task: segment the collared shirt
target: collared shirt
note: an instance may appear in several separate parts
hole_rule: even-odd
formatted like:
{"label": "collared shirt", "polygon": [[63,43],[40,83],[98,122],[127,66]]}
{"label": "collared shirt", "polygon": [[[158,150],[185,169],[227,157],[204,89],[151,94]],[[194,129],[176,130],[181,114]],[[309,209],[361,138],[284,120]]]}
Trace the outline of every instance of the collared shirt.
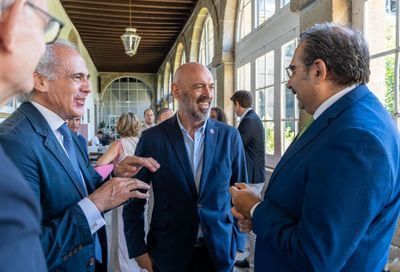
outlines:
{"label": "collared shirt", "polygon": [[240,117],[240,121],[244,118],[249,111],[253,109],[251,108],[252,107],[248,108],[244,111]]}
{"label": "collared shirt", "polygon": [[193,173],[197,192],[199,192],[200,180],[202,172],[203,159],[204,149],[205,128],[207,121],[205,121],[203,125],[196,130],[194,134],[194,139],[191,138],[189,133],[183,126],[179,118],[179,114],[177,114],[177,118],[180,129],[181,129],[187,154],[191,165],[192,173]]}
{"label": "collared shirt", "polygon": [[[204,149],[204,145],[205,133],[204,133],[207,120],[205,121],[203,125],[196,130],[194,134],[194,139],[191,138],[189,132],[183,126],[179,118],[179,114],[177,114],[177,120],[183,136],[185,146],[190,163],[195,182],[195,184],[198,194],[200,189],[200,181],[202,172]],[[200,224],[197,238],[204,236]]]}
{"label": "collared shirt", "polygon": [[[349,86],[338,92],[329,98],[320,105],[314,113],[313,115],[313,119],[315,120],[320,116],[321,116],[323,112],[324,112],[336,102],[345,95],[357,87],[360,84],[354,84],[350,86]],[[258,202],[251,208],[250,212],[252,218],[255,209],[260,203],[261,202]]]}
{"label": "collared shirt", "polygon": [[[104,218],[101,215],[101,214],[93,202],[86,197],[77,203],[80,206],[86,217],[92,234],[93,234],[105,224]],[[65,150],[67,157],[68,155],[63,145],[63,137],[58,130],[60,126],[67,122],[64,120],[55,113],[43,106],[36,102],[32,101],[31,102],[35,107],[43,116],[46,120],[57,139],[61,146]],[[82,182],[83,181],[83,177],[81,173]],[[84,182],[82,183],[86,186]]]}
{"label": "collared shirt", "polygon": [[320,105],[314,113],[313,115],[313,119],[316,120],[317,120],[318,117],[331,106],[342,97],[357,87],[360,84],[354,84],[350,86],[349,86],[338,92],[329,98]]}

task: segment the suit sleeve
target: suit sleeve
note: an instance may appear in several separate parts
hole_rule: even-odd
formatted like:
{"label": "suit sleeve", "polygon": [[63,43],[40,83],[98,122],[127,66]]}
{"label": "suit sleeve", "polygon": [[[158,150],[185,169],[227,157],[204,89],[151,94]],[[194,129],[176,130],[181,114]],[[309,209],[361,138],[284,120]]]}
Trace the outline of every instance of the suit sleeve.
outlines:
{"label": "suit sleeve", "polygon": [[[93,243],[93,239],[86,217],[78,204],[72,205],[64,214],[54,215],[54,220],[46,221],[44,219],[41,225],[41,232],[40,239],[49,270],[58,266],[61,262],[64,256],[68,255],[73,249]],[[37,158],[28,143],[12,140],[13,135],[1,139],[5,151],[9,157],[14,163],[28,182],[36,197],[42,204],[41,199],[45,197],[41,191],[41,169],[38,167],[39,163]],[[42,205],[42,210],[47,208]]]}
{"label": "suit sleeve", "polygon": [[393,187],[393,177],[389,168],[390,161],[382,142],[369,132],[358,129],[348,129],[332,136],[324,147],[317,152],[306,170],[307,178],[304,182],[304,191],[302,211],[302,216],[297,218],[275,203],[266,195],[265,199],[255,210],[253,216],[253,229],[259,239],[266,241],[286,260],[289,265],[300,271],[337,271],[341,270],[354,251],[373,220],[385,204]]}
{"label": "suit sleeve", "polygon": [[[248,183],[246,163],[245,155],[243,145],[239,135],[238,131],[235,131],[233,139],[233,148],[232,146],[233,154],[232,172],[231,183],[231,187],[237,182],[241,182]],[[244,233],[240,232],[239,228],[237,224],[237,220],[235,218],[233,226],[233,234],[235,238],[236,242],[236,246],[238,251],[243,252],[245,248],[245,240],[246,236]]]}
{"label": "suit sleeve", "polygon": [[[124,229],[127,247],[130,258],[136,257],[142,255],[147,252],[147,246],[145,241],[144,220],[144,205],[146,204],[146,200],[140,199],[132,199],[124,206],[123,213]],[[135,153],[136,156],[147,157],[150,155],[146,152],[145,143],[145,137],[142,136],[136,148]],[[139,173],[134,177],[145,182],[150,184],[150,172],[146,168],[142,168]]]}

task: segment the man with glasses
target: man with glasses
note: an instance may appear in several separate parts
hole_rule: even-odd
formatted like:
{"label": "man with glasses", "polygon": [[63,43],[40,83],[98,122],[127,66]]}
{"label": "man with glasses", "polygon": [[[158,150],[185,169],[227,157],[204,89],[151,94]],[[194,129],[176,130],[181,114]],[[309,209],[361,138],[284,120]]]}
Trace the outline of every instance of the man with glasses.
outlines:
{"label": "man with glasses", "polygon": [[[130,178],[113,178],[103,183],[101,177],[94,171],[77,137],[70,132],[65,120],[83,115],[85,101],[91,91],[90,75],[84,61],[75,48],[65,41],[58,41],[46,47],[45,53],[40,60],[34,74],[34,88],[28,102],[24,102],[17,110],[0,125],[0,139],[4,144],[5,151],[28,181],[41,205],[43,216],[41,227],[41,241],[49,270],[74,271],[107,271],[107,253],[106,249],[105,224],[102,213],[120,205],[131,198],[146,198],[147,194],[136,191],[140,189],[148,190],[149,186],[141,181]],[[128,174],[132,177],[143,165],[151,171],[157,170],[158,164],[150,158],[130,158],[136,168]]]}
{"label": "man with glasses", "polygon": [[367,44],[358,31],[332,23],[324,23],[313,27],[300,34],[300,43],[287,70],[289,77],[288,85],[308,113],[313,115],[314,123],[288,148],[272,174],[263,202],[243,183],[231,188],[234,207],[232,211],[239,220],[239,224],[244,231],[253,230],[257,236],[255,262],[255,271],[382,271],[388,258],[388,251],[398,218],[400,202],[400,142],[398,132],[390,115],[365,84],[369,81],[369,54]]}
{"label": "man with glasses", "polygon": [[[57,38],[62,23],[46,13],[46,1],[0,0],[0,107],[15,96],[32,90],[33,84],[32,74],[45,48],[45,42],[51,42]],[[11,271],[15,272],[36,271],[40,272],[47,271],[46,264],[39,238],[41,214],[39,205],[26,181],[17,169],[5,154],[0,145],[0,204],[1,208],[0,219],[1,244],[0,249],[0,271]]]}

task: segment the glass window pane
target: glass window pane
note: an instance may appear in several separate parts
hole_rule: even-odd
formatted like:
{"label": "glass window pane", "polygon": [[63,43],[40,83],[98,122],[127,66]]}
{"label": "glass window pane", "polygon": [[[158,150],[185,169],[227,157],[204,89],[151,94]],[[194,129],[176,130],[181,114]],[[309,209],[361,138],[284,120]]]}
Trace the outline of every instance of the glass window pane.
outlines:
{"label": "glass window pane", "polygon": [[281,0],[281,7],[283,7],[291,2],[289,1],[291,0]]}
{"label": "glass window pane", "polygon": [[282,69],[281,74],[282,72],[282,78],[284,82],[288,81],[288,77],[286,72],[285,69],[288,65],[289,66],[295,51],[297,44],[296,40],[293,40],[288,43],[284,44],[282,47],[282,60],[283,66],[282,64]]}
{"label": "glass window pane", "polygon": [[275,12],[275,0],[257,0],[257,8],[256,12],[257,16],[256,18],[257,22],[256,21],[256,26],[258,26],[260,25],[271,17]]}
{"label": "glass window pane", "polygon": [[297,125],[295,121],[285,121],[287,122],[283,122],[283,132],[284,130],[283,139],[283,146],[285,152],[293,140],[295,136],[296,132],[296,127]]}
{"label": "glass window pane", "polygon": [[265,134],[266,153],[273,156],[275,148],[274,138],[274,122],[264,122]]}
{"label": "glass window pane", "polygon": [[265,110],[265,90],[260,90],[256,91],[256,112],[259,116],[262,119],[260,120],[264,120],[266,119]]}
{"label": "glass window pane", "polygon": [[269,120],[273,120],[274,118],[274,88],[273,86],[271,87],[266,89],[265,93],[266,95],[265,102],[266,100],[266,119]]}
{"label": "glass window pane", "polygon": [[388,56],[374,59],[371,60],[370,64],[370,68],[371,72],[369,86],[370,88],[379,99],[386,107],[389,111],[394,112],[394,103],[393,105],[394,97],[394,65],[395,55],[393,54]]}
{"label": "glass window pane", "polygon": [[241,3],[239,12],[238,25],[238,31],[237,40],[239,40],[251,32],[251,20],[252,16],[251,12],[252,10],[252,5],[250,0],[242,0]]}
{"label": "glass window pane", "polygon": [[396,13],[397,5],[396,1],[386,0],[370,0],[366,2],[367,15],[369,13],[368,19],[364,21],[366,25],[366,35],[371,55],[386,51],[395,48],[396,26]]}
{"label": "glass window pane", "polygon": [[274,51],[272,51],[256,59],[256,75],[257,79],[256,84],[256,89],[261,88],[275,84],[274,83]]}
{"label": "glass window pane", "polygon": [[286,87],[286,84],[283,84],[281,90],[282,88],[283,94],[282,96],[283,100],[283,104],[284,106],[282,110],[282,114],[284,119],[298,119],[298,110],[297,104],[298,106],[297,100],[295,96],[292,92],[291,90]]}
{"label": "glass window pane", "polygon": [[250,91],[251,87],[250,88],[251,80],[251,67],[250,63],[248,63],[242,66],[237,69],[237,84],[236,88],[239,90],[246,90]]}

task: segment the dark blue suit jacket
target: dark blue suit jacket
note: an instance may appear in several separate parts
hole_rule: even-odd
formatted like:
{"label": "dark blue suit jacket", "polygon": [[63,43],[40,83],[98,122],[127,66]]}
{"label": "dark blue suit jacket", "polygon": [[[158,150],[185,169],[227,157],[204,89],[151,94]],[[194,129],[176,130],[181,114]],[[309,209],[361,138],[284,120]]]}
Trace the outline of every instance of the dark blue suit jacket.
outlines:
{"label": "dark blue suit jacket", "polygon": [[[36,197],[40,202],[43,214],[41,240],[44,252],[49,270],[76,271],[93,271],[94,267],[89,264],[95,253],[94,248],[94,241],[86,218],[78,203],[85,195],[81,188],[80,181],[75,172],[71,163],[47,122],[38,110],[30,103],[23,103],[15,112],[0,125],[0,139],[7,154],[24,176],[33,190]],[[95,190],[101,180],[90,164],[77,138],[73,136],[79,164],[81,172],[85,180],[89,194]],[[100,239],[105,250],[104,228],[98,231]]]}
{"label": "dark blue suit jacket", "polygon": [[200,194],[196,191],[195,183],[181,131],[178,124],[176,115],[160,124],[144,131],[136,149],[137,156],[152,157],[160,163],[161,167],[157,172],[151,173],[146,169],[142,169],[137,176],[141,180],[152,183],[154,194],[154,206],[151,223],[146,246],[143,222],[144,201],[134,200],[124,208],[125,233],[130,257],[135,257],[148,252],[152,258],[154,266],[163,272],[172,271],[176,272],[186,271],[198,233],[199,224],[201,224],[204,235],[212,260],[219,271],[231,271],[232,269],[238,242],[243,243],[242,238],[238,232],[231,213],[231,200],[228,187],[239,181],[247,182],[246,165],[244,152],[240,136],[237,130],[225,124],[208,119],[205,131],[203,166],[200,184]]}
{"label": "dark blue suit jacket", "polygon": [[0,241],[0,271],[9,272],[24,272],[29,271],[40,272],[47,271],[46,264],[39,238],[40,232],[40,220],[41,216],[39,205],[30,188],[20,173],[4,153],[0,146],[0,204],[1,208],[0,213]]}
{"label": "dark blue suit jacket", "polygon": [[255,210],[253,216],[253,229],[257,236],[255,271],[382,271],[387,260],[389,247],[398,217],[400,198],[400,150],[399,135],[390,116],[377,99],[363,84],[340,99],[325,111],[286,152],[278,164],[270,180],[264,201]]}
{"label": "dark blue suit jacket", "polygon": [[246,156],[247,167],[248,173],[249,183],[264,183],[265,179],[265,134],[263,125],[258,115],[251,109],[241,120],[238,129],[240,133],[242,139],[245,152]]}

